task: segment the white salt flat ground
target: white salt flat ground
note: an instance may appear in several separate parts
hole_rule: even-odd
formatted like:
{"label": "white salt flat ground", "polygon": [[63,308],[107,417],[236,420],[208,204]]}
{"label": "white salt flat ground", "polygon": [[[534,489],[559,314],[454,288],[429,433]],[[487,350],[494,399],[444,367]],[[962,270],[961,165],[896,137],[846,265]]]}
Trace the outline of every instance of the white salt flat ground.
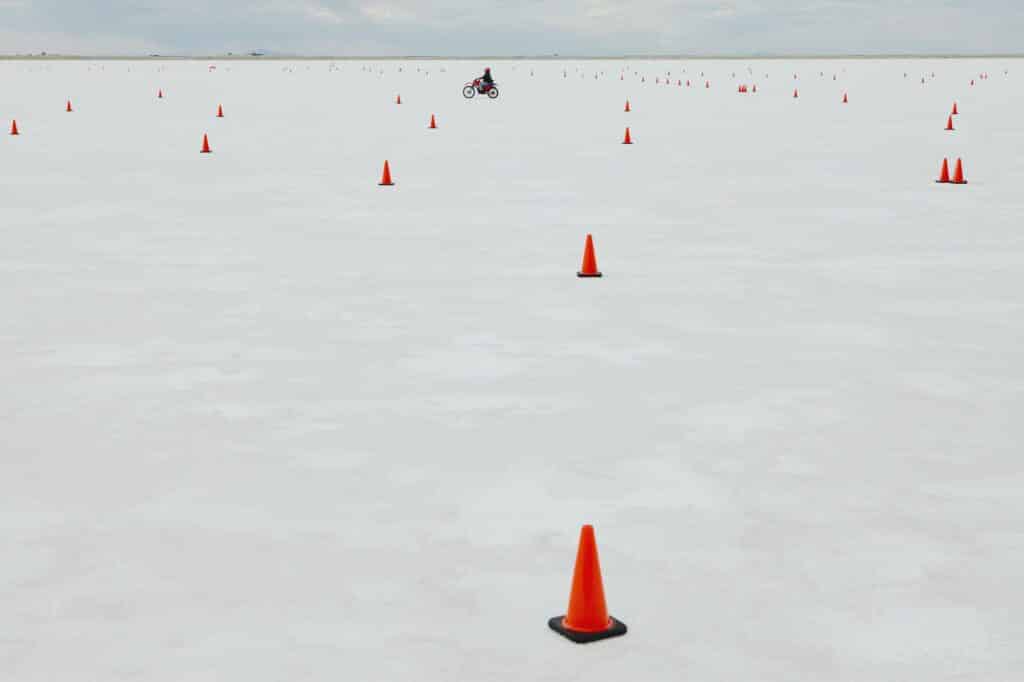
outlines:
{"label": "white salt flat ground", "polygon": [[[0,136],[0,673],[4,682],[300,680],[1024,680],[1024,422],[1024,63],[990,60],[628,62],[568,62],[495,62],[500,101],[463,101],[459,90],[484,64],[447,62],[218,62],[35,62],[0,62],[0,125],[17,118],[22,136]],[[579,525],[595,523],[611,612],[631,627],[626,637],[580,648],[548,631],[545,619],[565,611]],[[604,280],[576,279],[585,233],[593,232]],[[934,185],[943,157],[964,157],[968,187]],[[654,85],[665,71],[703,86],[702,69],[713,88]],[[376,187],[384,158],[391,159],[397,187]],[[961,107],[955,134],[941,130],[954,99]],[[757,83],[759,94],[737,95],[738,82]],[[215,153],[197,153],[205,131]],[[626,124],[638,144],[619,145]]]}

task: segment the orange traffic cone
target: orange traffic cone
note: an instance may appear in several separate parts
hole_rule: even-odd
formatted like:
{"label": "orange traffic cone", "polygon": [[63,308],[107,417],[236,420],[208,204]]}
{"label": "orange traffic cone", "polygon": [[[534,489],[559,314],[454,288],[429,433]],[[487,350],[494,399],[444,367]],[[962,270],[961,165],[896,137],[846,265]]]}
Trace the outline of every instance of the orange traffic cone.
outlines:
{"label": "orange traffic cone", "polygon": [[158,99],[162,99],[163,98],[163,94],[162,89],[159,89],[158,92]]}
{"label": "orange traffic cone", "polygon": [[710,87],[710,82],[708,81],[707,80],[705,85],[706,89],[709,89]]}
{"label": "orange traffic cone", "polygon": [[797,98],[799,97],[798,92],[799,91],[795,89],[793,94],[793,98]]}
{"label": "orange traffic cone", "polygon": [[952,115],[958,115],[958,107],[956,102],[953,103],[952,111]]}
{"label": "orange traffic cone", "polygon": [[752,87],[752,92],[755,93],[757,92],[757,87],[755,83]]}
{"label": "orange traffic cone", "polygon": [[585,524],[581,530],[568,609],[566,616],[551,618],[548,622],[550,628],[576,643],[587,643],[627,634],[627,625],[608,615],[593,526]]}
{"label": "orange traffic cone", "polygon": [[437,127],[435,119],[435,117],[432,113],[430,120],[429,126],[429,129],[436,129]]}
{"label": "orange traffic cone", "polygon": [[947,123],[945,129],[947,131],[953,131],[954,129],[953,124],[952,117],[951,114],[948,118]]}
{"label": "orange traffic cone", "polygon": [[388,161],[386,159],[384,163],[382,178],[379,184],[381,186],[393,186],[394,182],[392,181],[391,174]]}
{"label": "orange traffic cone", "polygon": [[945,184],[950,182],[950,176],[948,163],[948,159],[944,158],[941,169],[940,174],[940,178],[935,183]]}
{"label": "orange traffic cone", "polygon": [[602,273],[598,270],[592,237],[589,233],[586,238],[584,255],[581,270],[577,272],[578,277],[585,278],[602,277]]}
{"label": "orange traffic cone", "polygon": [[16,120],[12,120],[11,130],[10,131],[10,135],[18,135],[21,133],[19,133],[17,125]]}
{"label": "orange traffic cone", "polygon": [[625,131],[624,139],[622,143],[628,145],[633,144],[631,138],[630,129],[628,126]]}
{"label": "orange traffic cone", "polygon": [[73,111],[71,102],[69,99],[66,104],[66,112],[70,113]]}
{"label": "orange traffic cone", "polygon": [[204,133],[201,151],[201,153],[211,153],[211,149],[208,140],[207,134]]}
{"label": "orange traffic cone", "polygon": [[630,101],[627,99],[625,104],[624,111],[627,112],[631,112],[631,108]]}
{"label": "orange traffic cone", "polygon": [[846,104],[848,103],[848,96],[845,92],[843,98],[843,103]]}
{"label": "orange traffic cone", "polygon": [[960,158],[958,158],[956,164],[955,170],[953,175],[952,184],[968,184],[964,176],[962,161]]}
{"label": "orange traffic cone", "polygon": [[219,104],[216,116],[219,118],[223,118],[224,116],[222,108],[222,105]]}
{"label": "orange traffic cone", "polygon": [[402,104],[400,93],[396,98],[396,104]]}

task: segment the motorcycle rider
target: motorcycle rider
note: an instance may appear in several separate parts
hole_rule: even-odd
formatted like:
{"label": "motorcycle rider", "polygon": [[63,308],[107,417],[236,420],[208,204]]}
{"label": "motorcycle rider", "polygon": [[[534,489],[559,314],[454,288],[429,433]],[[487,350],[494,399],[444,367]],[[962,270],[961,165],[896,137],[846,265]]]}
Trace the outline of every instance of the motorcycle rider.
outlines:
{"label": "motorcycle rider", "polygon": [[490,67],[486,67],[484,73],[480,78],[481,83],[480,90],[481,93],[484,92],[492,86],[494,85],[494,80],[492,76]]}

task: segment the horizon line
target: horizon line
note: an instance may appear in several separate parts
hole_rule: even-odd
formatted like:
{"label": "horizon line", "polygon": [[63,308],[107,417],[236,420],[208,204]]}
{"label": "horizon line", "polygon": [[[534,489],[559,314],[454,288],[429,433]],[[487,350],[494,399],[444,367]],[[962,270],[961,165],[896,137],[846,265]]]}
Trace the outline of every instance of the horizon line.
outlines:
{"label": "horizon line", "polygon": [[630,54],[611,56],[576,54],[446,56],[442,55],[368,55],[350,56],[277,53],[267,54],[256,50],[243,54],[226,53],[212,54],[70,54],[59,53],[13,54],[0,54],[0,60],[13,61],[78,60],[168,60],[193,61],[218,59],[223,60],[275,61],[294,60],[317,61],[323,60],[344,61],[398,61],[402,60],[451,61],[488,60],[501,61],[528,60],[547,61],[585,60],[590,61],[619,61],[640,60],[651,61],[674,60],[783,60],[840,59],[977,59],[996,58],[1017,59],[1024,58],[1024,53],[858,53],[786,54],[782,53],[720,54]]}

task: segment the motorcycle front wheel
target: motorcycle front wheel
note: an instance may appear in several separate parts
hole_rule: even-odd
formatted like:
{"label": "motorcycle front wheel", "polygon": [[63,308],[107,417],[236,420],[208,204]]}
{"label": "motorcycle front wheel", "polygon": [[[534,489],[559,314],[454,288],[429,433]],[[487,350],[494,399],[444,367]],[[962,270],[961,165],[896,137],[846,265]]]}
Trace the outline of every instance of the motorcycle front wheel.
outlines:
{"label": "motorcycle front wheel", "polygon": [[464,97],[468,99],[473,98],[475,94],[475,87],[471,85],[464,86],[463,93]]}

